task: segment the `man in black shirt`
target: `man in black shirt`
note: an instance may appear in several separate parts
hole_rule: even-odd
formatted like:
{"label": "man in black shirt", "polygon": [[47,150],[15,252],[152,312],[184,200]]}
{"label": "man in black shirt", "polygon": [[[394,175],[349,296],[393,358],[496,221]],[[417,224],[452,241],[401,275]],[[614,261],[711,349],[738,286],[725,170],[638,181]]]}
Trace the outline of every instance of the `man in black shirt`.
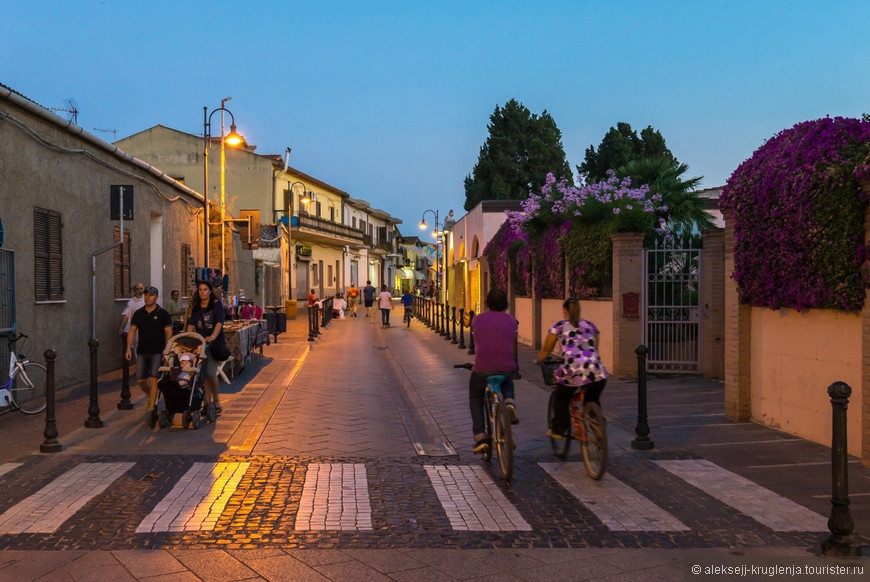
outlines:
{"label": "man in black shirt", "polygon": [[155,406],[157,394],[157,376],[162,357],[162,353],[172,334],[172,322],[169,313],[157,304],[158,290],[151,286],[145,288],[144,293],[145,306],[137,310],[132,316],[130,330],[127,337],[126,358],[131,360],[131,345],[138,332],[139,338],[136,364],[138,384],[148,398],[147,409],[150,415]]}

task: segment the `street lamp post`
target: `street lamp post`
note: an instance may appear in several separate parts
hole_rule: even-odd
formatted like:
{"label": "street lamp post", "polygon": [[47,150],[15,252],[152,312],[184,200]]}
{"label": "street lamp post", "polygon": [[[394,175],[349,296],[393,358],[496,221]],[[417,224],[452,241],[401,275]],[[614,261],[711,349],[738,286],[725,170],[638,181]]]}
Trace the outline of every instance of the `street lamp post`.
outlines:
{"label": "street lamp post", "polygon": [[[208,205],[208,157],[209,143],[211,139],[211,118],[217,111],[221,111],[221,131],[220,192],[221,206],[220,223],[221,245],[221,273],[225,273],[225,252],[224,231],[225,209],[225,146],[228,142],[232,146],[238,146],[244,139],[237,133],[233,113],[224,107],[225,103],[232,99],[229,97],[221,100],[221,107],[208,112],[208,108],[204,106],[204,128],[203,132],[204,148],[204,186],[203,199],[204,221],[204,266],[209,267],[209,228]],[[224,111],[231,116],[230,134],[224,135]]]}
{"label": "street lamp post", "polygon": [[438,265],[444,262],[441,258],[442,253],[438,243],[443,239],[442,225],[439,221],[439,214],[438,210],[427,209],[423,213],[419,227],[421,230],[425,230],[427,226],[425,219],[426,214],[432,212],[435,216],[435,220],[433,236],[435,236],[436,244],[436,285],[438,284],[439,266],[444,268],[441,275],[441,287],[444,291],[444,295],[446,298],[446,265]]}

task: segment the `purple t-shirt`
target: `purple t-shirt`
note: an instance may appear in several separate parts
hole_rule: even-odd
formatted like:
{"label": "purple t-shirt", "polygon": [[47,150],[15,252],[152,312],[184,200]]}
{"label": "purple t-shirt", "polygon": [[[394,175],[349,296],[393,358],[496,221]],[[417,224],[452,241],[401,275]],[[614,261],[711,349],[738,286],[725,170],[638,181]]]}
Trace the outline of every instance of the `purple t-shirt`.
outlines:
{"label": "purple t-shirt", "polygon": [[487,311],[474,317],[471,323],[471,331],[474,336],[475,348],[475,362],[473,370],[480,373],[503,372],[510,372],[518,370],[514,352],[514,345],[518,330],[518,321],[507,312]]}

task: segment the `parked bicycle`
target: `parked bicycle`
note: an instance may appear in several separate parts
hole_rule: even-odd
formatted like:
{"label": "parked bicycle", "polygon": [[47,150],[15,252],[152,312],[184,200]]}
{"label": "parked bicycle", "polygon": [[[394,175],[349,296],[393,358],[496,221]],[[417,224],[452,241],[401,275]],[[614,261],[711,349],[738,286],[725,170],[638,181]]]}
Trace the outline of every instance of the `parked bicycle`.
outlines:
{"label": "parked bicycle", "polygon": [[[508,377],[500,374],[486,376],[487,386],[484,397],[485,411],[485,431],[491,445],[483,455],[483,459],[487,462],[491,462],[493,449],[498,452],[498,462],[503,480],[509,482],[512,476],[513,464],[513,455],[515,444],[512,435],[511,421],[506,407],[501,389],[502,384]],[[473,369],[473,363],[456,364],[453,368]]]}
{"label": "parked bicycle", "polygon": [[18,410],[26,414],[36,414],[44,410],[46,406],[46,388],[47,374],[46,367],[41,363],[29,361],[24,353],[16,352],[16,344],[19,340],[27,338],[23,333],[7,339],[10,353],[9,373],[6,384],[0,385],[0,407],[7,407],[7,411]]}
{"label": "parked bicycle", "polygon": [[[607,440],[606,421],[600,406],[594,402],[584,402],[585,390],[581,389],[572,398],[569,405],[570,419],[564,438],[549,438],[555,455],[560,458],[566,458],[572,440],[576,440],[580,445],[585,466],[588,476],[599,481],[605,473],[607,462]],[[542,368],[545,384],[552,386],[556,385],[555,370],[563,362],[562,358],[549,356],[543,361]],[[554,416],[554,403],[555,391],[550,396],[548,407],[548,426],[552,426],[552,420]]]}

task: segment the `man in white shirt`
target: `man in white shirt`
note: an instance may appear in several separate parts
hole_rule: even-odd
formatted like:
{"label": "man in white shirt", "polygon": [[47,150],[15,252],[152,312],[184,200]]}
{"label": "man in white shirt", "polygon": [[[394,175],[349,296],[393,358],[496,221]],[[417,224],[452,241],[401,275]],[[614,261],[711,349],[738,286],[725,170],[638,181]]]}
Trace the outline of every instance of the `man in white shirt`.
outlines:
{"label": "man in white shirt", "polygon": [[[124,337],[129,331],[133,314],[139,309],[145,306],[144,293],[144,284],[138,283],[133,286],[133,296],[128,302],[122,313],[121,321],[119,329],[119,334],[126,340]],[[133,362],[137,355],[138,338],[132,338],[131,346]]]}

